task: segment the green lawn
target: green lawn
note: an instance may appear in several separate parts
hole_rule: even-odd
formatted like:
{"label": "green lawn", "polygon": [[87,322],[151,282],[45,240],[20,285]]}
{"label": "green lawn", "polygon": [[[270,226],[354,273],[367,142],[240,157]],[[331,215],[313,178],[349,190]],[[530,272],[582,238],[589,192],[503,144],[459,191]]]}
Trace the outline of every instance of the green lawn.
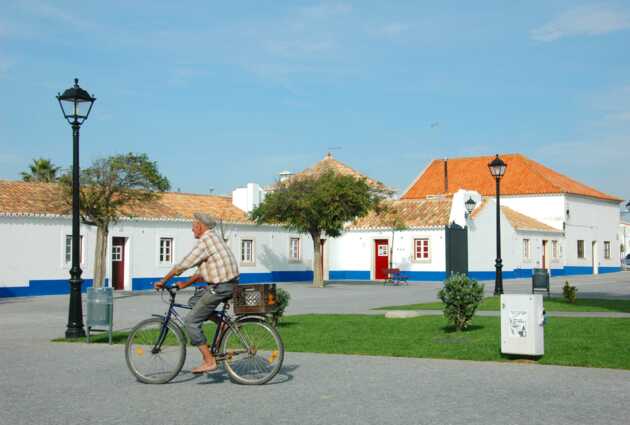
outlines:
{"label": "green lawn", "polygon": [[[619,312],[630,313],[630,300],[610,299],[598,299],[578,298],[575,304],[570,304],[563,298],[555,297],[549,298],[545,296],[543,302],[546,312],[556,311],[579,312]],[[441,310],[443,306],[440,300],[436,302],[381,307],[376,310]],[[485,311],[499,310],[499,298],[498,296],[484,298],[478,309]]]}
{"label": "green lawn", "polygon": [[[511,361],[500,353],[500,320],[496,317],[475,317],[471,328],[464,332],[454,332],[442,316],[427,316],[410,319],[386,319],[382,316],[358,315],[300,315],[284,317],[279,329],[288,352],[305,352],[451,359],[487,361]],[[551,318],[545,328],[545,355],[537,361],[542,364],[630,369],[630,319],[598,318]],[[124,333],[117,332],[114,339],[116,343],[125,343]],[[107,335],[97,335],[94,340],[107,343]]]}

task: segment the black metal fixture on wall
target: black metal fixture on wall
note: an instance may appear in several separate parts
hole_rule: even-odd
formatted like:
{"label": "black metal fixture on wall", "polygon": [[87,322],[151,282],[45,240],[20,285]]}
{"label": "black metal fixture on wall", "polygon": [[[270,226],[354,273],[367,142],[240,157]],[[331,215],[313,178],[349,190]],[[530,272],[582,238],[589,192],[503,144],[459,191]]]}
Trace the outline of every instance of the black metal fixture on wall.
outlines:
{"label": "black metal fixture on wall", "polygon": [[469,198],[465,203],[466,214],[466,218],[470,217],[470,216],[476,205],[476,202],[471,198],[473,197],[469,197]]}
{"label": "black metal fixture on wall", "polygon": [[501,252],[501,240],[500,217],[500,180],[505,173],[507,166],[505,162],[501,160],[497,153],[496,156],[488,165],[491,175],[495,178],[496,184],[496,255],[495,268],[496,272],[495,277],[495,282],[494,295],[498,295],[503,294],[502,263]]}
{"label": "black metal fixture on wall", "polygon": [[79,215],[80,205],[80,185],[79,180],[80,176],[79,163],[79,131],[82,124],[88,117],[96,98],[78,85],[78,79],[75,78],[75,85],[57,96],[64,117],[72,127],[73,143],[72,194],[72,265],[70,271],[70,295],[68,321],[65,338],[76,338],[85,336],[82,311],[81,290],[83,281],[81,277],[82,271],[80,267],[80,219]]}

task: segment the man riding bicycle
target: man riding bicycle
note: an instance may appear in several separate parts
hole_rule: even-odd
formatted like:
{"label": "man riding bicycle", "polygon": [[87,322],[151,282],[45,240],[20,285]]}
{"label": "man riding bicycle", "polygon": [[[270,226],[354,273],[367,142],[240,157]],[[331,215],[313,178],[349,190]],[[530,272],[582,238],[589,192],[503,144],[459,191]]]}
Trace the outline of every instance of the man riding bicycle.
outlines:
{"label": "man riding bicycle", "polygon": [[217,369],[216,361],[209,348],[206,337],[202,330],[202,325],[209,317],[219,303],[232,297],[235,285],[239,282],[239,274],[237,260],[229,247],[221,237],[214,232],[216,222],[210,215],[202,213],[195,213],[192,228],[194,236],[198,241],[194,248],[158,282],[153,286],[157,289],[163,288],[167,281],[173,277],[179,275],[188,269],[197,266],[197,271],[187,281],[175,283],[178,288],[182,289],[198,282],[206,282],[212,286],[201,296],[185,319],[184,323],[192,344],[200,350],[203,359],[201,365],[191,370],[194,373],[204,373],[213,371]]}

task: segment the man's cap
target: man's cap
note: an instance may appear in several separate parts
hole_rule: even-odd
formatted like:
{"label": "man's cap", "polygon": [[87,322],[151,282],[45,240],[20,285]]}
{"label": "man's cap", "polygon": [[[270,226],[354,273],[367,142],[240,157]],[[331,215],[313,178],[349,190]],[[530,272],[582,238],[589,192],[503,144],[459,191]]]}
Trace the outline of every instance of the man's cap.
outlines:
{"label": "man's cap", "polygon": [[205,225],[210,229],[214,228],[216,225],[216,221],[213,217],[208,214],[204,213],[194,213],[193,215],[194,219]]}

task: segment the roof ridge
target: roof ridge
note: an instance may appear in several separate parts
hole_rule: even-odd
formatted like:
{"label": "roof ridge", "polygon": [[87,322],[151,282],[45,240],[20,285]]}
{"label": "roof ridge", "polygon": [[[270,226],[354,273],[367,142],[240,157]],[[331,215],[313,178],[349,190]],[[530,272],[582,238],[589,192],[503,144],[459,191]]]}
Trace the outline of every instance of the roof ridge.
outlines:
{"label": "roof ridge", "polygon": [[531,172],[532,172],[541,178],[561,193],[565,193],[565,191],[560,187],[553,182],[533,167],[532,168],[532,163],[535,163],[539,165],[543,165],[534,161],[523,155],[519,154],[526,165],[527,169]]}

